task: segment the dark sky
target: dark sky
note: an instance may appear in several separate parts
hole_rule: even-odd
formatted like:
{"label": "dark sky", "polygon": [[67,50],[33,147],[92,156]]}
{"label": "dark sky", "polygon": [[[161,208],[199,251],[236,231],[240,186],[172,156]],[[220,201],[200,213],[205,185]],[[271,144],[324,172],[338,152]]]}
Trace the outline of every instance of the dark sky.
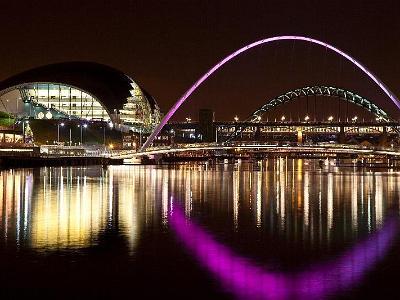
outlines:
{"label": "dark sky", "polygon": [[[50,63],[66,61],[92,61],[106,64],[121,70],[143,85],[156,99],[164,112],[205,72],[221,58],[247,43],[263,38],[279,35],[304,35],[320,39],[336,46],[355,57],[381,78],[394,93],[400,96],[399,78],[400,72],[400,6],[399,1],[179,1],[54,1],[43,0],[39,1],[2,1],[0,9],[1,58],[0,79],[34,67]],[[321,84],[339,85],[374,100],[397,118],[400,116],[384,94],[379,91],[372,82],[348,63],[320,47],[298,42],[294,43],[289,41],[260,47],[233,61],[202,86],[178,112],[178,120],[190,115],[194,120],[200,107],[215,109],[217,119],[232,119],[236,114],[242,119],[267,100],[288,90],[306,85]],[[316,112],[323,117],[335,110],[333,100],[319,105]],[[304,107],[304,101],[289,109],[291,114],[295,114]]]}

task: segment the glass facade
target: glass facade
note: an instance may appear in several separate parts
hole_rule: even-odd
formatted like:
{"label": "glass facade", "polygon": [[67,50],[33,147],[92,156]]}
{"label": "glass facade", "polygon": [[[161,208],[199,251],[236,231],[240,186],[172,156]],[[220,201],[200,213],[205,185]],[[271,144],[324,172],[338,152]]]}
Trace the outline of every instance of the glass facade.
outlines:
{"label": "glass facade", "polygon": [[126,99],[127,101],[119,112],[120,113],[119,117],[122,123],[129,126],[147,129],[152,129],[154,124],[158,124],[160,121],[160,116],[158,108],[153,111],[148,100],[140,88],[136,83],[132,82],[132,88],[130,91],[131,96]]}
{"label": "glass facade", "polygon": [[[26,84],[19,88],[21,94],[22,100],[26,103],[38,104],[49,109],[55,110],[63,114],[68,116],[90,120],[100,120],[109,121],[111,118],[107,112],[96,98],[89,94],[77,88],[61,84],[51,83],[32,83],[30,84]],[[35,118],[41,119],[50,117],[42,113],[38,113]]]}
{"label": "glass facade", "polygon": [[104,121],[122,125],[127,130],[144,133],[151,132],[160,121],[161,115],[158,107],[152,98],[153,108],[149,100],[138,85],[132,81],[131,84],[130,95],[125,99],[121,99],[122,109],[115,107],[106,109],[96,97],[78,88],[63,84],[57,83],[50,83],[40,82],[23,84],[18,87],[22,101],[28,106],[25,110],[25,114],[36,119],[54,119],[63,118],[84,119],[94,121]]}

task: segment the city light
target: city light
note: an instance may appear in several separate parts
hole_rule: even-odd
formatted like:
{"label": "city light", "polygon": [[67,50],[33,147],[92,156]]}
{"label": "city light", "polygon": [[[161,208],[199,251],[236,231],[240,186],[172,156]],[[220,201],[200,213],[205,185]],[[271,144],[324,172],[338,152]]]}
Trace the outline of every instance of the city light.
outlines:
{"label": "city light", "polygon": [[114,148],[114,145],[113,144],[109,144],[109,148],[112,149]]}
{"label": "city light", "polygon": [[282,116],[281,119],[282,122],[285,121],[286,117],[285,119],[285,116]]}
{"label": "city light", "polygon": [[65,124],[64,123],[60,123],[60,125],[62,128]]}
{"label": "city light", "polygon": [[235,116],[234,119],[235,122],[238,122],[239,120],[238,116]]}
{"label": "city light", "polygon": [[305,121],[309,121],[310,118],[307,114],[304,119]]}
{"label": "city light", "polygon": [[83,127],[86,128],[89,126],[86,124],[84,124]]}
{"label": "city light", "polygon": [[188,123],[191,122],[191,118],[189,117],[187,117],[186,120]]}
{"label": "city light", "polygon": [[356,116],[355,115],[352,119],[352,121],[355,121],[353,122],[357,121],[358,117]]}
{"label": "city light", "polygon": [[334,117],[333,116],[329,116],[328,119],[328,121],[331,121],[329,122],[333,121]]}

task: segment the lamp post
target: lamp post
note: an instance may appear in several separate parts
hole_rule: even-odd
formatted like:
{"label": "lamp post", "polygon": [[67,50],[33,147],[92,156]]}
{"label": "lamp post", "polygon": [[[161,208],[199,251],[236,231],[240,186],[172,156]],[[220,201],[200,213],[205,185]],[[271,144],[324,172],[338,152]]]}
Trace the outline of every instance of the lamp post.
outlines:
{"label": "lamp post", "polygon": [[72,129],[70,125],[69,130],[69,145],[72,146],[72,134],[71,129]]}
{"label": "lamp post", "polygon": [[86,124],[82,124],[84,125],[78,125],[79,128],[80,126],[80,145],[84,144],[83,143],[83,128],[87,128],[88,125]]}
{"label": "lamp post", "polygon": [[59,141],[60,133],[60,126],[63,127],[64,127],[65,124],[63,123],[58,123],[57,126],[57,140],[58,144],[60,140]]}

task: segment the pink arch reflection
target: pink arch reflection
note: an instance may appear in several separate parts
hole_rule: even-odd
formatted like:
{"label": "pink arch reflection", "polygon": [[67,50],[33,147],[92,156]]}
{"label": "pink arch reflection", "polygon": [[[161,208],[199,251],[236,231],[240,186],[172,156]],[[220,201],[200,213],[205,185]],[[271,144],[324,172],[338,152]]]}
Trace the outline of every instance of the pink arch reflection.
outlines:
{"label": "pink arch reflection", "polygon": [[236,296],[242,299],[320,299],[357,284],[365,273],[369,270],[385,255],[398,231],[397,222],[393,219],[389,220],[379,232],[373,234],[367,239],[361,242],[330,263],[312,266],[308,270],[292,275],[267,271],[253,263],[249,260],[236,254],[225,246],[215,241],[211,235],[192,222],[186,219],[181,209],[175,206],[170,216],[170,223],[173,230],[186,249],[190,251],[199,262],[218,279],[225,288]]}
{"label": "pink arch reflection", "polygon": [[237,50],[223,59],[213,67],[191,86],[173,106],[152,133],[143,145],[140,150],[141,151],[145,150],[153,141],[154,139],[159,133],[164,126],[177,110],[185,101],[198,87],[202,83],[217,70],[230,60],[242,53],[250,49],[258,46],[264,44],[282,40],[300,40],[323,46],[337,53],[352,63],[373,80],[386,95],[393,101],[396,106],[400,109],[400,103],[396,96],[388,89],[380,79],[358,61],[349,55],[334,46],[312,38],[300,36],[278,36],[260,40],[247,45]]}

